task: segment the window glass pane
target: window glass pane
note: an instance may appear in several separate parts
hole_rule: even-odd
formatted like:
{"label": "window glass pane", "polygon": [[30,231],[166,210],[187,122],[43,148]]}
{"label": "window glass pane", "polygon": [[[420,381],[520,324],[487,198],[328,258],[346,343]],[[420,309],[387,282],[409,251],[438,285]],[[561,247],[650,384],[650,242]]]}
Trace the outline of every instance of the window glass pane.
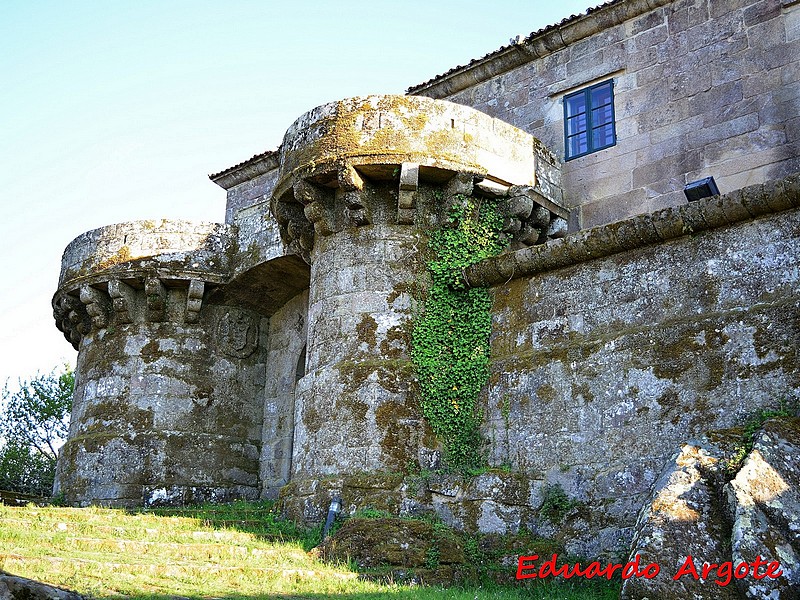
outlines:
{"label": "window glass pane", "polygon": [[584,93],[579,93],[581,94],[566,98],[567,117],[570,117],[586,113],[586,99]]}
{"label": "window glass pane", "polygon": [[597,107],[611,104],[612,92],[611,82],[609,82],[591,90],[591,107]]}
{"label": "window glass pane", "polygon": [[567,135],[570,136],[586,131],[587,126],[586,113],[572,117],[567,118]]}
{"label": "window glass pane", "polygon": [[570,157],[587,152],[588,150],[588,136],[584,133],[568,138],[568,156]]}
{"label": "window glass pane", "polygon": [[603,125],[612,122],[612,107],[611,103],[606,105],[592,109],[592,122],[594,126]]}
{"label": "window glass pane", "polygon": [[609,124],[594,128],[592,134],[592,145],[595,150],[614,144],[614,135],[613,124],[609,122]]}
{"label": "window glass pane", "polygon": [[564,97],[564,114],[565,158],[569,159],[612,146],[616,143],[614,117],[613,94],[613,81],[609,80],[598,85],[588,87]]}

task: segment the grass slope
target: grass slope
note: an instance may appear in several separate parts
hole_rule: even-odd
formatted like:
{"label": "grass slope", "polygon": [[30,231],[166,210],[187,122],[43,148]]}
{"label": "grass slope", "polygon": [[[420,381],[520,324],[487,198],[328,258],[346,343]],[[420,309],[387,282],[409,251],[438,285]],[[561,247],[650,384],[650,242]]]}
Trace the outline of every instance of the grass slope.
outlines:
{"label": "grass slope", "polygon": [[302,530],[272,514],[269,505],[240,504],[229,506],[130,513],[122,510],[94,508],[12,507],[0,505],[0,570],[73,590],[92,598],[190,598],[194,599],[325,598],[361,599],[386,597],[432,599],[458,599],[491,598],[514,600],[523,598],[585,600],[614,598],[617,594],[609,587],[582,588],[571,584],[503,587],[497,586],[442,589],[381,583],[363,579],[347,565],[329,565],[309,555],[307,550],[319,541],[319,530]]}

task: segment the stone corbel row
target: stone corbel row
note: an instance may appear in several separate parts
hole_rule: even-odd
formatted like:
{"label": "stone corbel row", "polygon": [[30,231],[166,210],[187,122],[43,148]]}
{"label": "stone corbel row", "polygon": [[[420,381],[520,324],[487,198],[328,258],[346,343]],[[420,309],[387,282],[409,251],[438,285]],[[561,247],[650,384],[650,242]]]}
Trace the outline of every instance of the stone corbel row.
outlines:
{"label": "stone corbel row", "polygon": [[273,215],[278,223],[282,237],[289,250],[300,255],[308,262],[315,236],[328,236],[336,230],[334,219],[335,207],[342,205],[344,212],[345,226],[359,227],[370,224],[372,220],[368,206],[364,203],[363,194],[366,183],[359,173],[351,165],[344,165],[338,169],[336,176],[338,186],[335,191],[303,178],[296,179],[292,184],[293,198],[288,200],[273,197],[271,205]]}
{"label": "stone corbel row", "polygon": [[454,189],[455,177],[446,187],[448,194],[459,193],[468,195],[473,194],[500,199],[499,211],[505,216],[503,231],[512,239],[511,248],[513,250],[544,243],[548,240],[562,238],[566,235],[568,226],[567,219],[569,214],[567,210],[544,197],[532,186],[505,185],[485,178],[477,177],[470,178],[462,177],[460,183],[456,183],[457,189]]}
{"label": "stone corbel row", "polygon": [[667,241],[709,230],[736,224],[770,214],[800,208],[800,172],[779,180],[751,186],[723,195],[699,200],[649,213],[641,214],[617,222],[579,231],[547,243],[486,259],[465,269],[465,280],[470,287],[481,287],[506,282],[512,279],[529,276]]}
{"label": "stone corbel row", "polygon": [[[103,329],[112,324],[128,324],[134,322],[137,290],[121,280],[113,279],[108,281],[106,292],[86,284],[77,289],[77,295],[65,294],[53,300],[53,313],[57,328],[64,333],[65,338],[77,349],[82,338],[93,330]],[[144,314],[146,322],[158,323],[167,320],[167,290],[163,282],[157,277],[149,277],[144,280],[145,307]],[[184,317],[185,323],[198,323],[205,289],[205,282],[200,280],[189,280]]]}
{"label": "stone corbel row", "polygon": [[[365,198],[368,184],[353,166],[345,165],[338,168],[336,179],[338,186],[335,190],[304,178],[297,178],[292,184],[292,193],[281,198],[272,197],[271,210],[279,225],[282,237],[290,252],[301,255],[308,263],[315,236],[326,236],[343,227],[358,227],[371,224],[373,219]],[[449,201],[457,194],[470,195],[474,193],[502,199],[501,211],[507,215],[504,231],[513,239],[512,248],[517,249],[566,236],[568,211],[544,197],[537,189],[531,186],[512,186],[500,184],[471,173],[456,173],[443,189]],[[407,162],[399,165],[399,179],[396,223],[413,225],[420,179],[420,164]]]}
{"label": "stone corbel row", "polygon": [[507,215],[503,231],[512,237],[512,249],[519,249],[525,247],[544,243],[548,240],[562,238],[567,234],[568,224],[568,211],[549,201],[530,186],[510,186],[507,191],[502,201],[500,209],[503,214]]}

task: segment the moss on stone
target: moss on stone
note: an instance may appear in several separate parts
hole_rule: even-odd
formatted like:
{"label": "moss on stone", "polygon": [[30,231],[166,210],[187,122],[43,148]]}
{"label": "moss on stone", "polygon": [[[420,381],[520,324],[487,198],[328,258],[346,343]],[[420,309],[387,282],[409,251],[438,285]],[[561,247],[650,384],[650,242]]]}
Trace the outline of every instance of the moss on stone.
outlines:
{"label": "moss on stone", "polygon": [[161,354],[159,348],[159,341],[155,338],[151,338],[142,348],[140,351],[140,355],[144,361],[144,362],[149,363],[153,362],[159,358]]}
{"label": "moss on stone", "polygon": [[388,294],[387,299],[387,303],[391,304],[400,297],[403,293],[411,293],[412,289],[412,284],[405,282],[399,282],[394,285],[392,291]]}
{"label": "moss on stone", "polygon": [[387,466],[392,469],[404,469],[408,463],[414,461],[418,450],[419,424],[421,417],[416,407],[409,404],[409,401],[402,402],[385,401],[376,409],[375,418],[379,431],[385,432],[380,442]]}
{"label": "moss on stone", "polygon": [[352,393],[360,389],[372,374],[376,373],[377,381],[382,388],[394,393],[402,393],[408,390],[409,382],[413,376],[414,369],[410,360],[398,359],[392,360],[374,359],[357,362],[349,361],[341,361],[336,364],[340,381],[344,384],[344,393]]}
{"label": "moss on stone", "polygon": [[351,560],[355,562],[362,576],[373,579],[392,579],[398,581],[421,581],[427,585],[452,585],[456,583],[493,581],[499,583],[515,583],[516,563],[520,555],[536,555],[548,558],[554,554],[564,555],[559,564],[567,560],[564,546],[557,541],[534,536],[527,532],[515,534],[479,534],[454,530],[435,520],[379,517],[375,518],[350,518],[316,550],[324,559],[332,561]]}
{"label": "moss on stone", "polygon": [[536,389],[536,395],[544,402],[548,403],[553,401],[557,398],[558,394],[554,387],[549,384],[545,384]]}
{"label": "moss on stone", "polygon": [[361,320],[356,326],[356,331],[357,337],[360,342],[366,343],[368,347],[373,348],[376,344],[376,339],[377,323],[372,315],[368,313],[363,313]]}
{"label": "moss on stone", "polygon": [[312,405],[306,405],[302,414],[302,421],[308,433],[315,434],[319,432],[326,421],[325,416]]}
{"label": "moss on stone", "polygon": [[409,356],[409,350],[411,346],[411,320],[406,320],[400,325],[394,326],[388,329],[384,338],[380,344],[381,356],[391,360],[401,359]]}

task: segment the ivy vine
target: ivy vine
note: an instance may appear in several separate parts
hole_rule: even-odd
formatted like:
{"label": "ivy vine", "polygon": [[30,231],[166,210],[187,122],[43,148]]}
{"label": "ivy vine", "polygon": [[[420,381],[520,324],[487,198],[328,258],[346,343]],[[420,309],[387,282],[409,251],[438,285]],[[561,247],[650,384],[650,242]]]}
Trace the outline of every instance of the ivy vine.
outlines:
{"label": "ivy vine", "polygon": [[478,406],[479,395],[489,376],[489,338],[491,330],[491,296],[486,288],[467,288],[463,273],[465,268],[486,258],[500,253],[505,248],[505,240],[501,231],[503,223],[496,200],[458,196],[444,226],[430,233],[429,247],[433,257],[427,265],[431,280],[422,314],[415,321],[412,336],[412,359],[415,364],[420,391],[423,415],[445,447],[445,459],[451,467],[462,470],[478,467],[483,463],[482,442],[479,429],[482,416]]}

